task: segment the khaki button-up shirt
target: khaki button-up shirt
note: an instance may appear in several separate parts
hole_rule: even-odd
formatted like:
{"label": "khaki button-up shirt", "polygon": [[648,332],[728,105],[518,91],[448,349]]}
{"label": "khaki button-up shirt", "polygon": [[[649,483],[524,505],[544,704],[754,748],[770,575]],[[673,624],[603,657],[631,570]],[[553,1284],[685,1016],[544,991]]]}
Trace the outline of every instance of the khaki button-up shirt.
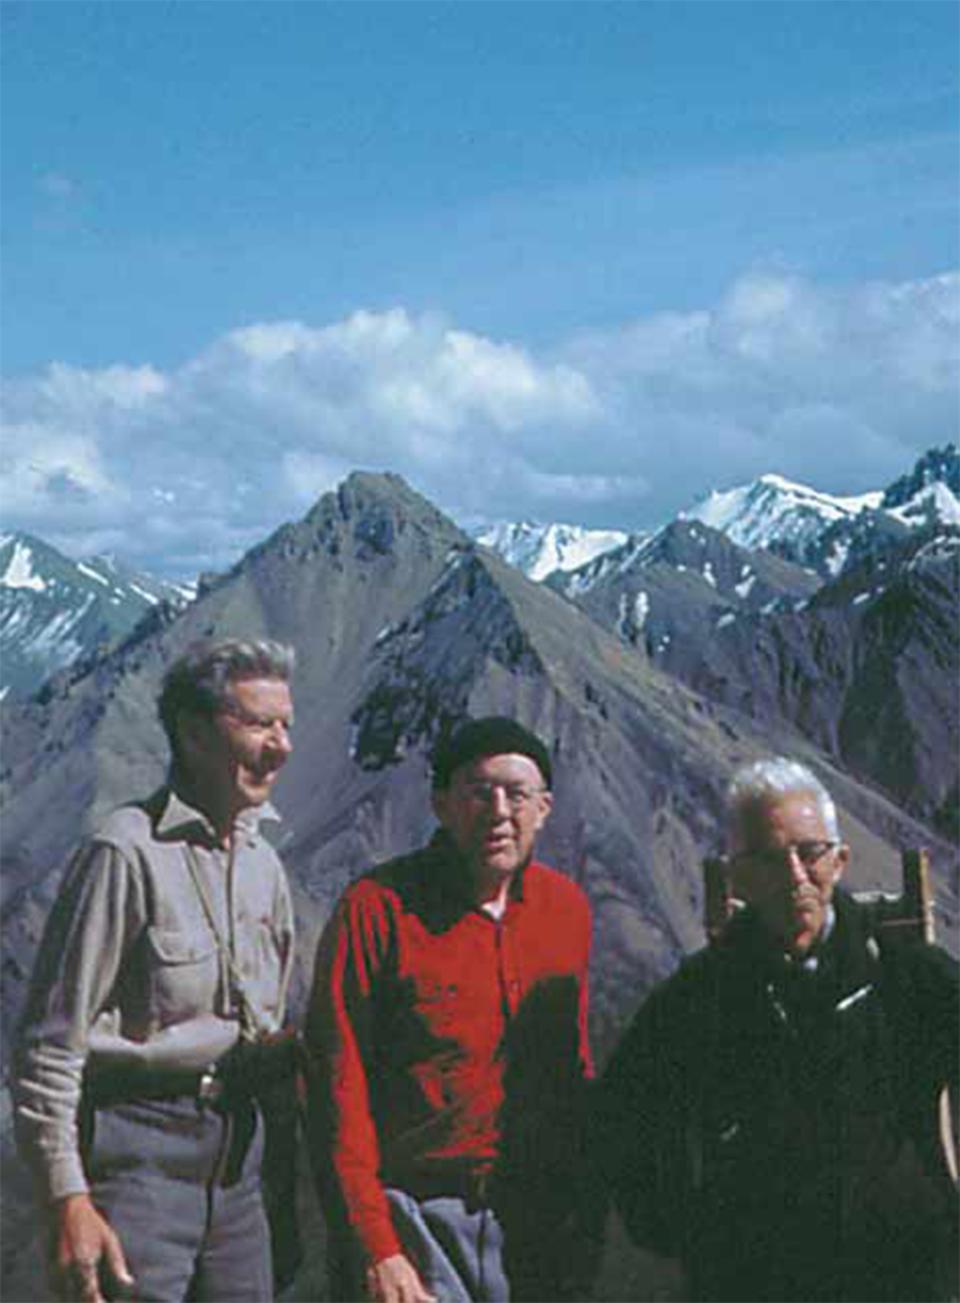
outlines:
{"label": "khaki button-up shirt", "polygon": [[289,889],[277,855],[259,832],[262,820],[278,817],[269,805],[239,815],[229,849],[220,845],[207,818],[166,788],[146,802],[119,808],[73,858],[47,923],[18,1040],[13,1088],[19,1146],[49,1200],[88,1189],[78,1143],[77,1120],[85,1064],[99,1046],[122,1046],[126,1060],[153,1066],[159,1046],[174,1043],[179,1026],[209,1028],[209,1063],[235,1039],[240,1013],[228,965],[203,906],[190,866],[191,859],[215,918],[221,941],[231,948],[249,1007],[263,1030],[273,1030],[281,1024],[293,956],[293,921]]}

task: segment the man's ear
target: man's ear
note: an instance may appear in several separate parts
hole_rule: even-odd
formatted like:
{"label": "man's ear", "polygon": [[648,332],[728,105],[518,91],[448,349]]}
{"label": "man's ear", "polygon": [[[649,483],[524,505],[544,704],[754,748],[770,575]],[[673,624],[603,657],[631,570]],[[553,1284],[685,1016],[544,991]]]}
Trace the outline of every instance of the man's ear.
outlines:
{"label": "man's ear", "polygon": [[543,827],[552,810],[553,804],[553,795],[551,791],[547,790],[539,794],[538,798],[539,802],[536,829],[538,831]]}
{"label": "man's ear", "polygon": [[848,865],[850,857],[850,849],[847,844],[842,843],[834,850],[834,863],[835,867],[834,878],[834,882],[838,882],[843,875]]}
{"label": "man's ear", "polygon": [[196,752],[197,748],[203,744],[211,722],[208,717],[197,712],[183,710],[178,713],[175,723],[174,732],[177,744],[177,753],[182,757],[188,758]]}

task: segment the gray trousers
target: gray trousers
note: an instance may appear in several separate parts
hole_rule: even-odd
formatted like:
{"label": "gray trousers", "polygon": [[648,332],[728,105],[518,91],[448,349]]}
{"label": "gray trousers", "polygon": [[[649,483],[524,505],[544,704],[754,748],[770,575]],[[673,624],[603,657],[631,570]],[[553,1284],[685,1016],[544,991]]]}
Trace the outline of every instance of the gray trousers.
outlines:
{"label": "gray trousers", "polygon": [[[521,1190],[512,1201],[494,1200],[493,1206],[474,1203],[456,1195],[416,1197],[405,1189],[385,1187],[393,1225],[405,1255],[414,1263],[427,1289],[442,1303],[580,1303],[589,1297],[600,1255],[606,1206],[601,1198],[593,1208],[598,1224],[587,1226],[575,1217],[560,1219],[555,1212]],[[365,1297],[363,1261],[351,1234],[335,1227],[328,1241],[328,1269],[331,1297],[341,1303],[353,1303]],[[570,1201],[564,1196],[560,1201],[561,1210]]]}
{"label": "gray trousers", "polygon": [[260,1168],[263,1143],[262,1122],[253,1104],[225,1116],[186,1097],[172,1100],[136,1100],[97,1109],[92,1119],[86,1161],[93,1200],[118,1234],[135,1283],[134,1298],[152,1303],[268,1303],[272,1296],[269,1235],[260,1189]]}
{"label": "gray trousers", "polygon": [[444,1196],[419,1200],[402,1190],[387,1187],[386,1192],[394,1226],[406,1254],[416,1266],[427,1289],[441,1303],[509,1303],[510,1290],[503,1264],[504,1232],[494,1211],[488,1207],[469,1209],[463,1199],[457,1196]]}

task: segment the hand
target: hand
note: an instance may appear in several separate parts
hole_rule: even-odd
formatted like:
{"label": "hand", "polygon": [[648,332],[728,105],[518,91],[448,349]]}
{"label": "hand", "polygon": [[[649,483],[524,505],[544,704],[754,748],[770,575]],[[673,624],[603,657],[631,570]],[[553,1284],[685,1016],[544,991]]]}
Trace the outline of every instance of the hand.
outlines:
{"label": "hand", "polygon": [[436,1303],[435,1297],[426,1290],[417,1271],[407,1257],[402,1254],[395,1254],[374,1264],[367,1272],[367,1294],[376,1303]]}
{"label": "hand", "polygon": [[108,1275],[120,1285],[128,1288],[135,1283],[128,1269],[118,1236],[95,1208],[88,1194],[74,1194],[66,1197],[56,1205],[54,1260],[59,1295],[70,1303],[105,1303],[99,1285],[101,1261],[105,1264]]}

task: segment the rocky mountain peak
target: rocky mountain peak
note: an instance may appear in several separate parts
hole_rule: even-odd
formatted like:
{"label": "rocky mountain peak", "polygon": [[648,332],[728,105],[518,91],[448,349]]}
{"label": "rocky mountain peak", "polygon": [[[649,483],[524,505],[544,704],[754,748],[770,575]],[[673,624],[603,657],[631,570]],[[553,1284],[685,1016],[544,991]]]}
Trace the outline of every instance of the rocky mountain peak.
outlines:
{"label": "rocky mountain peak", "polygon": [[931,448],[918,460],[912,470],[892,483],[884,492],[881,504],[886,510],[904,506],[925,489],[937,483],[946,486],[954,497],[960,498],[960,451],[955,443],[949,443],[940,448]]}
{"label": "rocky mountain peak", "polygon": [[420,603],[402,620],[381,630],[370,658],[370,683],[350,720],[355,730],[352,752],[360,767],[375,770],[397,762],[414,747],[428,753],[441,735],[467,715],[470,694],[489,660],[515,675],[536,675],[544,667],[506,594],[491,572],[489,562],[471,547],[454,549],[444,570]]}
{"label": "rocky mountain peak", "polygon": [[843,497],[824,493],[775,474],[765,474],[749,484],[711,494],[682,515],[687,519],[696,519],[724,533],[737,544],[749,548],[765,548],[805,565],[823,531],[837,520],[854,518],[862,511],[879,503],[880,493]]}
{"label": "rocky mountain peak", "polygon": [[355,471],[334,489],[321,497],[302,522],[305,527],[329,528],[334,521],[357,532],[358,539],[368,541],[375,551],[387,550],[392,542],[391,530],[401,525],[436,527],[442,523],[449,528],[450,522],[434,505],[418,493],[400,476],[394,473]]}

